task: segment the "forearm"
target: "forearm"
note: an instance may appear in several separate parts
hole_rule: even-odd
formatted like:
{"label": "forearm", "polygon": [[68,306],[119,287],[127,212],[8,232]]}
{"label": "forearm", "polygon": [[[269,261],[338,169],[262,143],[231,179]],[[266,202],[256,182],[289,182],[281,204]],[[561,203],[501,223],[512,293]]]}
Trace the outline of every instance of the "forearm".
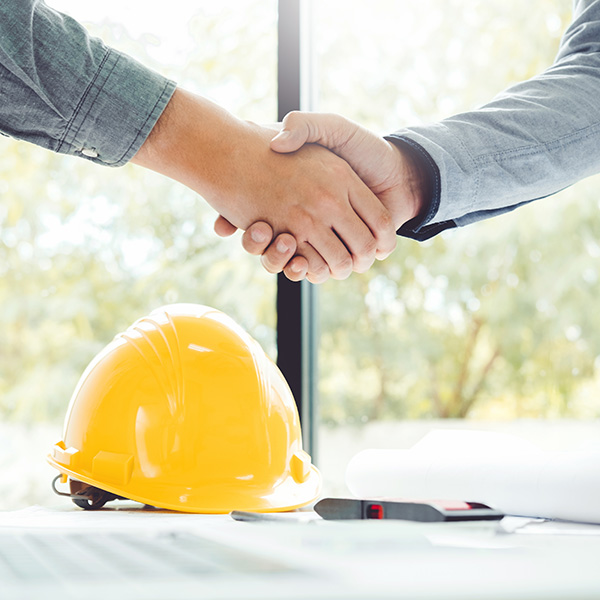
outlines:
{"label": "forearm", "polygon": [[438,196],[431,199],[436,213],[418,229],[426,234],[445,224],[465,224],[502,213],[522,204],[554,193],[585,177],[600,171],[600,156],[597,151],[600,133],[600,0],[585,0],[577,3],[574,20],[563,38],[558,56],[553,66],[535,78],[514,86],[480,109],[457,115],[433,125],[407,128],[396,133],[419,145],[433,160],[439,172]]}
{"label": "forearm", "polygon": [[239,131],[244,123],[228,112],[205,98],[191,94],[183,89],[176,89],[171,99],[148,138],[133,158],[131,162],[160,173],[184,184],[205,196],[212,197],[227,186],[224,169],[230,153],[234,152],[239,140]]}
{"label": "forearm", "polygon": [[7,135],[34,143],[56,152],[80,156],[104,165],[118,166],[127,162],[138,150],[152,129],[174,90],[175,84],[128,57],[104,45],[100,40],[90,37],[82,26],[72,19],[53,10],[39,0],[3,0],[0,6],[0,131]]}
{"label": "forearm", "polygon": [[291,154],[278,154],[269,148],[273,130],[240,120],[208,100],[181,89],[177,89],[154,130],[133,160],[137,164],[156,171],[180,182],[202,195],[207,202],[232,225],[244,230],[257,221],[267,221],[276,234],[289,232],[308,253],[318,252],[328,265],[333,276],[348,276],[353,266],[361,270],[374,259],[376,253],[389,254],[395,245],[394,233],[388,212],[357,176],[348,164],[324,148],[310,144]]}
{"label": "forearm", "polygon": [[[153,170],[179,182],[196,191],[216,209],[226,215],[231,222],[244,229],[251,223],[249,216],[252,212],[247,191],[252,188],[261,196],[254,195],[256,214],[265,219],[273,216],[261,212],[262,200],[267,200],[270,195],[277,197],[276,182],[271,181],[267,165],[271,154],[268,143],[272,134],[251,123],[241,120],[208,99],[178,88],[146,141],[131,161],[135,164]],[[260,180],[266,180],[262,186]]]}

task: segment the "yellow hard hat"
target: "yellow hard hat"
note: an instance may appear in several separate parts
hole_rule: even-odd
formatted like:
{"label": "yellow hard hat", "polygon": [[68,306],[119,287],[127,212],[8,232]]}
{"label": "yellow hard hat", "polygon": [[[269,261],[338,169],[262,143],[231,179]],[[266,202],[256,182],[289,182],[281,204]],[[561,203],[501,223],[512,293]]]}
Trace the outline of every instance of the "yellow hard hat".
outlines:
{"label": "yellow hard hat", "polygon": [[53,447],[47,461],[61,472],[63,483],[71,478],[77,505],[96,509],[108,499],[122,497],[158,507],[186,512],[225,513],[235,510],[256,511],[282,511],[300,507],[317,499],[322,477],[302,447],[299,418],[293,396],[281,372],[252,337],[222,312],[200,305],[179,304],[162,307],[138,321],[117,337],[91,362],[78,383],[67,412],[63,439]]}

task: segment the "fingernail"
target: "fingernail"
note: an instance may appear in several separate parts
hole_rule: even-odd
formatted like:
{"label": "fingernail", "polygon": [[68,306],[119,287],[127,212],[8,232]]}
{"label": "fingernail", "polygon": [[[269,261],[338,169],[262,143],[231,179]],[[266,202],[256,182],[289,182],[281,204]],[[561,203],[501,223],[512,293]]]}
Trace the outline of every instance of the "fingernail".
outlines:
{"label": "fingernail", "polygon": [[293,263],[291,266],[291,270],[296,273],[298,273],[302,271],[302,268],[297,264]]}
{"label": "fingernail", "polygon": [[290,132],[286,130],[281,130],[273,140],[281,140],[286,138],[289,137],[290,133]]}
{"label": "fingernail", "polygon": [[264,233],[259,230],[252,230],[251,233],[251,237],[254,242],[258,243],[262,243],[266,241],[266,237]]}
{"label": "fingernail", "polygon": [[288,251],[288,247],[284,242],[280,241],[276,244],[276,247],[277,251],[283,254],[284,254]]}

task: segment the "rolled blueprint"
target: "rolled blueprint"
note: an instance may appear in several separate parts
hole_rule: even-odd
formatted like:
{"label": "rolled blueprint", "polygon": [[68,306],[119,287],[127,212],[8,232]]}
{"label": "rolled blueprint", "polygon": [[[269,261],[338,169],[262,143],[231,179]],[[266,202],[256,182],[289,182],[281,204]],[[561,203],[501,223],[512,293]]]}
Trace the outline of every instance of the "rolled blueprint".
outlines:
{"label": "rolled blueprint", "polygon": [[484,503],[507,514],[593,523],[600,523],[600,450],[544,451],[514,436],[492,432],[450,430],[431,432],[409,450],[365,450],[356,455],[347,466],[346,480],[348,487],[355,496],[365,498],[394,498],[440,500],[455,500]]}

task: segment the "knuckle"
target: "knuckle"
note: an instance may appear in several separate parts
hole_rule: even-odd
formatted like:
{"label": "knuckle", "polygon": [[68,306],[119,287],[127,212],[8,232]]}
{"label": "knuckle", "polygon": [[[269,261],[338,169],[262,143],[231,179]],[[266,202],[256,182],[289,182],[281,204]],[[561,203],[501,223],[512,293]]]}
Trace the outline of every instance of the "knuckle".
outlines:
{"label": "knuckle", "polygon": [[369,269],[372,265],[374,262],[374,258],[370,259],[364,259],[356,262],[354,266],[354,271],[358,273],[364,273],[369,270]]}
{"label": "knuckle", "polygon": [[329,279],[329,272],[327,269],[325,272],[321,274],[309,273],[306,278],[308,279],[308,281],[314,284],[319,284],[323,283]]}
{"label": "knuckle", "polygon": [[294,211],[290,218],[291,222],[295,223],[295,230],[299,232],[301,240],[306,240],[314,230],[316,225],[314,217],[304,209]]}
{"label": "knuckle", "polygon": [[[317,192],[320,205],[325,207],[330,206],[337,203],[337,196],[335,192],[327,185],[323,184],[318,188]],[[331,174],[332,181],[335,177],[335,175]]]}
{"label": "knuckle", "polygon": [[347,256],[337,262],[332,267],[331,272],[334,277],[343,276],[348,276],[352,270],[353,266],[353,260],[351,256],[347,255]]}
{"label": "knuckle", "polygon": [[391,215],[389,211],[385,210],[380,211],[375,220],[373,225],[376,232],[380,232],[384,234],[388,234],[393,233],[395,234],[395,230]]}
{"label": "knuckle", "polygon": [[285,122],[291,121],[295,121],[299,118],[301,114],[300,111],[294,110],[289,112],[288,112],[284,118]]}
{"label": "knuckle", "polygon": [[371,267],[376,257],[378,250],[378,245],[376,240],[371,237],[363,243],[358,253],[354,255],[353,270],[358,273],[364,273]]}
{"label": "knuckle", "polygon": [[[344,215],[347,215],[347,207],[348,205],[338,192],[338,190],[326,189],[320,193],[319,199],[320,209],[325,215],[330,215],[330,218],[339,218]],[[335,179],[339,181],[339,176]]]}
{"label": "knuckle", "polygon": [[329,169],[331,175],[334,181],[338,181],[348,177],[351,171],[350,167],[344,160],[339,159],[331,162]]}
{"label": "knuckle", "polygon": [[326,263],[322,262],[318,262],[320,263],[314,265],[310,265],[309,272],[313,278],[321,279],[325,278],[326,280],[329,276],[330,272],[329,268]]}
{"label": "knuckle", "polygon": [[378,246],[377,240],[372,236],[363,243],[359,253],[359,257],[369,259],[374,258],[375,254],[377,250]]}

